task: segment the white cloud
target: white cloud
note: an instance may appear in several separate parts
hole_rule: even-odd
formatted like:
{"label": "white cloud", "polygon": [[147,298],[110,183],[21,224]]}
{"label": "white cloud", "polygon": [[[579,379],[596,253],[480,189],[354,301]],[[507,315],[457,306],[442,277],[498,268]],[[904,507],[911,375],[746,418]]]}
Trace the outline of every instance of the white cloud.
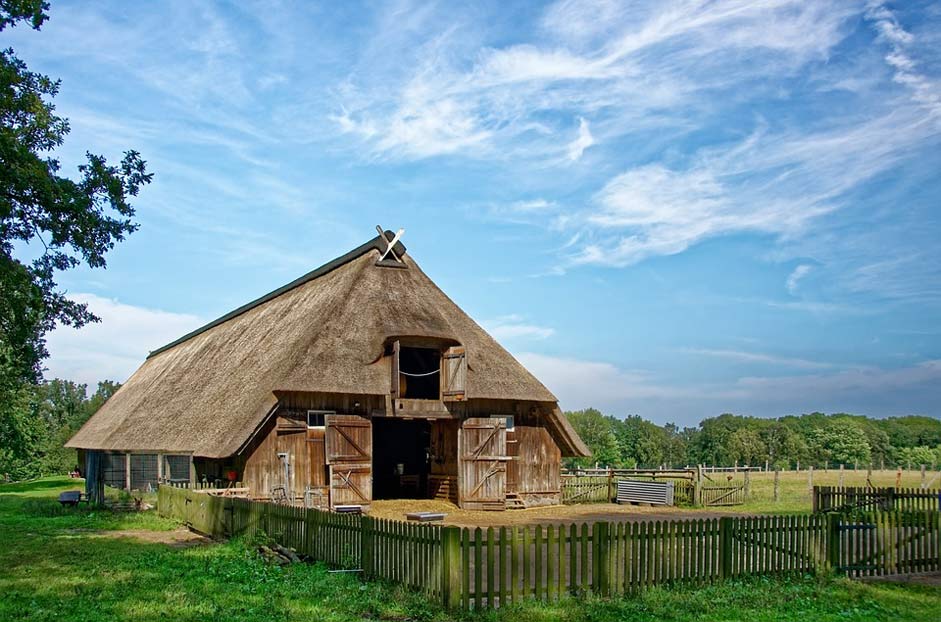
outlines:
{"label": "white cloud", "polygon": [[627,403],[635,399],[681,397],[687,393],[683,389],[658,385],[648,373],[624,370],[610,363],[584,360],[524,352],[517,354],[518,360],[554,393],[564,408],[573,409],[619,403]]}
{"label": "white cloud", "polygon": [[794,376],[768,377],[745,377],[738,380],[737,386],[751,395],[781,398],[794,395],[818,396],[830,399],[841,396],[845,398],[857,393],[870,394],[899,391],[917,386],[941,386],[941,360],[927,360],[912,366],[890,369],[871,367],[855,368],[830,374],[818,374]]}
{"label": "white cloud", "polygon": [[789,293],[796,294],[799,283],[806,275],[810,273],[814,266],[807,264],[801,264],[796,266],[787,278],[786,283],[786,287]]}
{"label": "white cloud", "polygon": [[47,341],[50,357],[47,361],[46,378],[58,377],[95,386],[97,382],[106,379],[125,381],[142,362],[150,352],[178,338],[203,324],[203,320],[195,315],[175,313],[125,304],[92,294],[76,294],[69,297],[77,302],[88,304],[90,310],[101,318],[101,322],[76,329],[69,327],[59,327],[49,335]]}
{"label": "white cloud", "polygon": [[767,233],[784,238],[801,236],[814,220],[844,206],[845,193],[894,166],[927,140],[937,140],[941,129],[919,109],[902,107],[864,123],[857,123],[810,135],[796,131],[773,134],[761,129],[736,144],[705,149],[696,154],[688,168],[677,170],[658,163],[632,168],[609,181],[582,215],[585,225],[596,233],[593,241],[585,245],[571,260],[577,264],[631,265],[649,257],[679,253],[705,238],[745,231]]}
{"label": "white cloud", "polygon": [[558,397],[563,409],[578,409],[593,406],[618,416],[636,413],[659,422],[672,421],[691,426],[703,418],[729,412],[767,416],[777,416],[822,410],[826,412],[859,412],[872,415],[892,415],[919,413],[937,416],[937,401],[941,396],[941,361],[931,360],[901,368],[855,367],[850,369],[797,375],[749,376],[705,383],[682,383],[665,380],[645,370],[626,370],[611,363],[522,352],[516,357]]}
{"label": "white cloud", "polygon": [[882,39],[889,43],[891,50],[885,57],[886,63],[895,70],[893,79],[911,90],[913,100],[924,107],[937,117],[941,117],[941,84],[918,71],[918,63],[913,59],[908,50],[915,38],[899,24],[893,12],[884,6],[882,2],[871,2],[866,13],[866,18],[871,21]]}
{"label": "white cloud", "polygon": [[532,212],[542,212],[556,207],[555,203],[542,198],[535,199],[514,202],[510,206],[510,211],[527,213]]}
{"label": "white cloud", "polygon": [[531,339],[547,339],[555,333],[554,329],[529,323],[520,315],[512,314],[481,322],[485,328],[496,340]]}
{"label": "white cloud", "polygon": [[568,145],[568,158],[572,161],[576,161],[581,158],[585,150],[596,143],[590,131],[589,124],[587,120],[583,118],[579,118],[579,123],[578,136]]}
{"label": "white cloud", "polygon": [[[594,141],[584,121],[575,144],[562,146],[550,138],[560,130],[561,115],[553,119],[545,113],[564,113],[584,117],[591,113],[604,113],[607,130],[622,135],[645,125],[664,123],[663,107],[697,106],[697,96],[720,87],[779,73],[787,73],[813,59],[821,59],[843,38],[845,21],[859,10],[855,2],[827,5],[788,0],[759,3],[741,0],[723,3],[688,2],[670,5],[648,1],[626,9],[618,3],[589,4],[563,1],[548,8],[542,23],[548,36],[497,47],[486,45],[486,30],[463,23],[460,11],[438,14],[439,23],[423,13],[423,27],[411,33],[411,54],[400,62],[403,72],[354,72],[338,94],[341,113],[333,115],[341,131],[358,135],[377,156],[412,159],[455,153],[473,157],[529,157],[561,162],[576,159]],[[359,64],[384,64],[391,45],[370,48]],[[395,21],[379,20],[383,28],[400,28]],[[379,32],[379,41],[392,36]],[[749,62],[741,62],[746,49]]]}
{"label": "white cloud", "polygon": [[791,357],[784,357],[770,354],[737,350],[689,348],[683,351],[693,354],[733,360],[748,363],[756,363],[807,369],[823,369],[836,367],[831,363]]}

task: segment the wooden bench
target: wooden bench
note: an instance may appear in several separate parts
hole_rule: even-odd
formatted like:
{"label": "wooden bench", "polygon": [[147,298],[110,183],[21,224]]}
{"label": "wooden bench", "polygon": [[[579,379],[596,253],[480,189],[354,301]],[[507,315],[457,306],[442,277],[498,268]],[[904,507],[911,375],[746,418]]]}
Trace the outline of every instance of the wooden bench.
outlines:
{"label": "wooden bench", "polygon": [[443,521],[447,514],[440,512],[416,512],[414,513],[407,513],[406,516],[407,520],[421,522],[430,522]]}

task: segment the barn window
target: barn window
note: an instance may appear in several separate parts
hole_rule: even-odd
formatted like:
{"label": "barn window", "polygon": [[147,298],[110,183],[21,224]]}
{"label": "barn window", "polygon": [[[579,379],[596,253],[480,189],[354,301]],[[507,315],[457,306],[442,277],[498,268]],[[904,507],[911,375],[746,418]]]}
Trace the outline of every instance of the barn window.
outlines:
{"label": "barn window", "polygon": [[164,479],[174,482],[185,482],[190,480],[190,461],[191,459],[189,455],[165,455],[164,460],[163,475]]}
{"label": "barn window", "polygon": [[325,429],[325,415],[335,414],[335,411],[310,410],[307,413],[307,427],[311,429]]}
{"label": "barn window", "polygon": [[127,485],[126,455],[118,453],[104,453],[102,456],[102,479],[105,484],[112,487],[124,489]]}
{"label": "barn window", "polygon": [[441,382],[440,377],[441,355],[440,349],[401,346],[396,348],[397,352],[397,364],[392,365],[398,377],[397,388],[393,380],[393,392],[397,398],[439,400],[441,393]]}
{"label": "barn window", "polygon": [[493,415],[493,418],[497,419],[501,419],[505,421],[505,427],[508,432],[514,431],[515,427],[515,419],[513,415]]}
{"label": "barn window", "polygon": [[157,468],[158,456],[155,454],[131,454],[130,459],[130,488],[136,490],[145,490],[149,488],[155,488],[157,483]]}

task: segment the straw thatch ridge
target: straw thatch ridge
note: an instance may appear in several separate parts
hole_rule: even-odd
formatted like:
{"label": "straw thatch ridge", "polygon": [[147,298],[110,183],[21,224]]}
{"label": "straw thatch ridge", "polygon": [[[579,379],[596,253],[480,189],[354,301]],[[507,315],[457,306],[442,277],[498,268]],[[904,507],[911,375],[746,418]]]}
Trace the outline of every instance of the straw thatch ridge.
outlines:
{"label": "straw thatch ridge", "polygon": [[[210,458],[223,458],[234,454],[265,419],[277,402],[275,391],[319,392],[364,395],[388,395],[392,370],[382,350],[390,339],[407,336],[433,336],[455,341],[466,347],[468,364],[466,399],[484,398],[555,403],[557,398],[435,285],[407,253],[401,257],[407,269],[390,268],[375,264],[385,244],[378,236],[352,252],[154,352],[111,399],[69,440],[68,447],[107,450],[138,450],[187,453]],[[559,414],[551,415],[565,454],[583,455],[588,450]]]}

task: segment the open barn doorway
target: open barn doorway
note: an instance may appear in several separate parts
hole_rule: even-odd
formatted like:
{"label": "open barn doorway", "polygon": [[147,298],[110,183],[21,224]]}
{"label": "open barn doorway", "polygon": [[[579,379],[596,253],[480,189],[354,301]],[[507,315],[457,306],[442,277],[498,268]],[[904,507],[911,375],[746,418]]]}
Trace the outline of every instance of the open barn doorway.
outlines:
{"label": "open barn doorway", "polygon": [[429,448],[430,446],[431,426],[429,420],[419,419],[402,420],[402,419],[377,417],[373,419],[373,491],[374,499],[413,499],[428,497]]}

